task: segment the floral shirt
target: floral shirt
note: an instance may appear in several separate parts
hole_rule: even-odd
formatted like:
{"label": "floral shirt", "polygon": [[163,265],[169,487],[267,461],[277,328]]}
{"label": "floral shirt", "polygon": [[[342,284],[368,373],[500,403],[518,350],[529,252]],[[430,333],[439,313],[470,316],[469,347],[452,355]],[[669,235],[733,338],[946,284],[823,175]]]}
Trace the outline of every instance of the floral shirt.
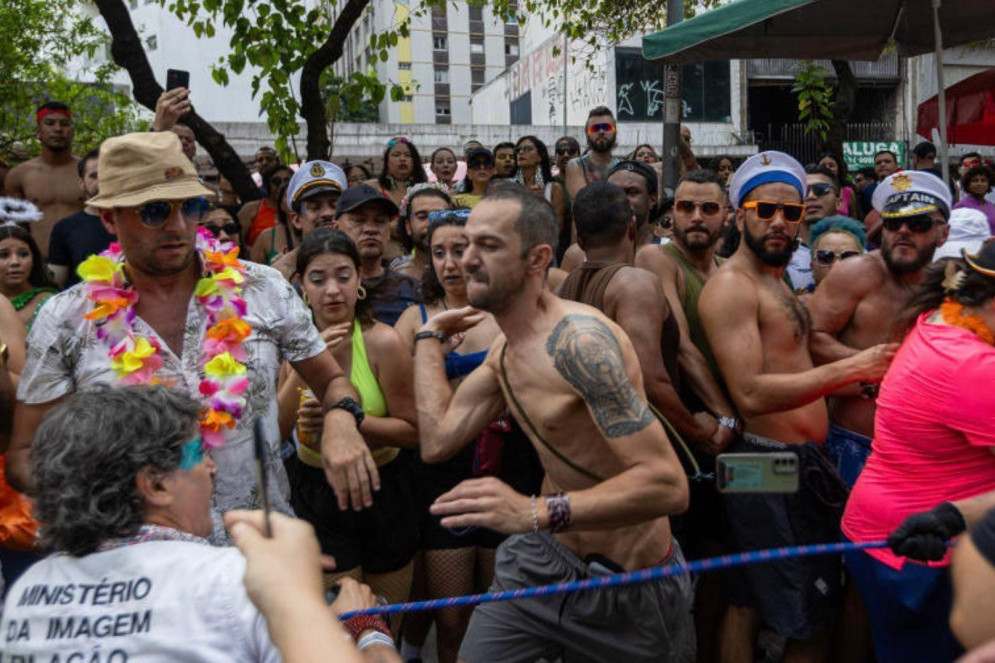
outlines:
{"label": "floral shirt", "polygon": [[[252,334],[243,342],[248,356],[246,363],[250,383],[245,411],[223,446],[211,452],[218,467],[214,498],[216,511],[260,508],[253,448],[253,421],[263,419],[269,457],[272,508],[290,514],[288,480],[279,453],[280,439],[278,421],[277,388],[278,373],[282,361],[298,362],[319,355],[326,347],[312,321],[306,308],[291,286],[275,269],[246,262],[246,278],[241,295],[248,307],[244,320],[252,326]],[[110,365],[106,344],[96,338],[94,323],[83,318],[93,305],[86,297],[85,284],[80,284],[51,298],[40,312],[29,334],[26,362],[18,390],[18,400],[28,404],[42,404],[97,385],[117,385],[117,377]],[[202,342],[208,321],[204,310],[192,296],[187,312],[182,354],[179,358],[161,341],[163,366],[157,374],[199,401],[198,387],[202,377]],[[136,332],[150,336],[156,333],[139,316],[135,322]]]}

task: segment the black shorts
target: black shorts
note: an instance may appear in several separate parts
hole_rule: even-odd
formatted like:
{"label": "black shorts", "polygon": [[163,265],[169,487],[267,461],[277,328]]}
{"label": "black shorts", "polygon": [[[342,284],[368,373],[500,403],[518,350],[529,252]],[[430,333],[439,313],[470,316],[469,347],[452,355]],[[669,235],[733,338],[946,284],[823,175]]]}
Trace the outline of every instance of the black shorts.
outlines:
{"label": "black shorts", "polygon": [[[442,463],[427,464],[418,459],[414,460],[414,472],[418,498],[420,541],[420,548],[426,550],[443,550],[473,547],[496,548],[507,536],[483,527],[459,534],[440,526],[440,517],[430,514],[429,508],[439,496],[453,489],[462,481],[484,475],[475,472],[476,442],[464,448],[454,457]],[[501,453],[500,469],[496,476],[518,492],[525,495],[539,494],[544,473],[537,453],[532,444],[513,420],[511,430],[503,435],[504,444]]]}
{"label": "black shorts", "polygon": [[381,482],[381,489],[374,493],[374,506],[360,511],[340,510],[333,490],[328,483],[323,470],[307,465],[294,456],[288,459],[286,463],[291,485],[291,503],[296,515],[313,525],[323,553],[334,556],[337,564],[336,571],[346,571],[359,567],[369,573],[388,573],[402,568],[412,560],[417,549],[418,535],[411,467],[407,457],[402,453],[396,459],[378,468]]}
{"label": "black shorts", "polygon": [[[723,498],[732,553],[838,541],[841,537],[839,526],[848,491],[821,445],[811,443],[789,446],[767,438],[746,434],[730,446],[729,452],[767,453],[793,451],[799,458],[799,491],[793,494],[724,494]],[[832,624],[838,615],[842,593],[842,559],[840,555],[821,555],[754,564],[727,570],[724,576],[730,605],[756,608],[769,627],[784,637],[799,639],[811,637]]]}

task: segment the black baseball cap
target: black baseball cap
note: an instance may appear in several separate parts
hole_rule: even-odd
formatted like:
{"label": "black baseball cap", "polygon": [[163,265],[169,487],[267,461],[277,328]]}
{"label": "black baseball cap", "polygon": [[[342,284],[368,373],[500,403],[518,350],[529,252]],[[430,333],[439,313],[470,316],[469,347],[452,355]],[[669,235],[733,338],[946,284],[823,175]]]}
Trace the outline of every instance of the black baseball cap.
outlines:
{"label": "black baseball cap", "polygon": [[655,170],[644,162],[635,160],[622,160],[608,171],[607,178],[618,172],[623,171],[631,172],[642,176],[646,181],[648,194],[655,195],[658,193],[658,176]]}
{"label": "black baseball cap", "polygon": [[472,149],[466,156],[465,160],[468,166],[469,165],[476,162],[483,162],[488,165],[494,165],[495,163],[494,156],[490,150],[481,147]]}
{"label": "black baseball cap", "polygon": [[372,203],[381,205],[391,217],[398,215],[399,209],[395,203],[375,188],[366,183],[346,189],[342,194],[337,204],[335,216],[337,218],[343,214],[354,210],[364,205]]}

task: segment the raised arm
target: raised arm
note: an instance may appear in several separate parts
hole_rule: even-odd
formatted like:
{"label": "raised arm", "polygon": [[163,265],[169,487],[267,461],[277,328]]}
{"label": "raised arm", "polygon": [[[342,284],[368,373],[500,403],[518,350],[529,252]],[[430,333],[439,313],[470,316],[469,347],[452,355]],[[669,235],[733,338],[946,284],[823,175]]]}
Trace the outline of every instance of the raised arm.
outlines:
{"label": "raised arm", "polygon": [[817,289],[808,303],[812,324],[812,330],[809,342],[809,347],[814,363],[819,364],[829,363],[855,355],[859,350],[846,345],[838,340],[837,336],[850,322],[859,303],[866,294],[866,261],[875,260],[871,257],[866,256],[841,262],[832,269]]}
{"label": "raised arm", "polygon": [[[487,424],[501,416],[506,406],[493,364],[493,348],[487,360],[464,379],[454,393],[446,376],[442,344],[438,338],[429,337],[415,342],[415,393],[421,454],[425,463],[441,462],[451,457],[485,428]],[[478,323],[484,314],[469,307],[439,313],[422,326],[421,331],[436,332],[448,337]]]}
{"label": "raised arm", "polygon": [[705,357],[692,341],[688,324],[677,287],[677,269],[673,262],[665,257],[656,245],[641,248],[636,257],[636,265],[654,273],[658,278],[671,311],[680,330],[680,339],[678,353],[678,361],[683,374],[687,377],[694,392],[714,415],[722,417],[736,417],[735,409],[728,400],[717,382]]}
{"label": "raised arm", "polygon": [[758,320],[760,303],[756,285],[746,277],[723,269],[713,276],[706,285],[699,301],[699,312],[711,347],[731,395],[740,413],[747,418],[799,408],[850,383],[860,381],[880,381],[897,349],[891,345],[875,346],[846,359],[801,372],[776,374],[765,372],[763,351]]}

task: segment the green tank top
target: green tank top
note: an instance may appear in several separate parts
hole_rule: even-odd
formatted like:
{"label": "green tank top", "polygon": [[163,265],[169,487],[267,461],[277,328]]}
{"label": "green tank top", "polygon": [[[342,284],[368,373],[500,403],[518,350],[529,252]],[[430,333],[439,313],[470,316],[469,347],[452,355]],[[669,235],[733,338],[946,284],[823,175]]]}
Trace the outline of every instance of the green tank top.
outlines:
{"label": "green tank top", "polygon": [[388,411],[385,399],[370,365],[366,351],[361,326],[358,320],[355,320],[352,341],[352,361],[350,381],[359,394],[361,407],[367,415],[383,417],[387,415]]}
{"label": "green tank top", "polygon": [[[686,259],[677,247],[672,243],[663,245],[664,250],[674,257],[684,275],[685,293],[681,303],[688,326],[689,336],[692,342],[704,356],[713,375],[721,381],[721,376],[698,313],[698,303],[701,292],[705,284],[705,279]],[[716,265],[721,265],[724,259],[718,256],[714,257]]]}

